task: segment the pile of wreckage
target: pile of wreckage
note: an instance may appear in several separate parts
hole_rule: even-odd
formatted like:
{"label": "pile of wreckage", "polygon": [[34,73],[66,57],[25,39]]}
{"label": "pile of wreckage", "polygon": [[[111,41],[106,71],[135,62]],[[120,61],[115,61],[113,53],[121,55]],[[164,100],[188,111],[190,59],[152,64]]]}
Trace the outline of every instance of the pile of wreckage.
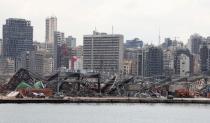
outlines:
{"label": "pile of wreckage", "polygon": [[165,78],[157,81],[157,79],[144,79],[136,77],[131,76],[123,77],[115,75],[109,78],[105,78],[101,74],[97,73],[85,73],[87,74],[68,72],[58,72],[46,77],[42,78],[38,75],[24,69],[20,69],[8,82],[0,86],[0,93],[6,94],[10,97],[29,97],[34,98],[51,97],[55,97],[72,96],[70,97],[79,96],[85,96],[89,97],[100,96],[119,96],[121,97],[126,96],[144,98],[157,98],[166,97],[169,95],[176,97],[210,97],[210,85],[208,85],[208,80],[203,78],[197,78],[193,80],[185,79],[187,78],[177,80],[173,80],[169,78]]}
{"label": "pile of wreckage", "polygon": [[13,91],[8,94],[7,93],[7,97],[11,97],[12,99],[12,97],[19,98],[29,97],[34,98],[43,98],[52,96],[53,94],[52,90],[50,89],[45,88],[42,82],[41,81],[37,82],[32,86],[28,84],[27,83],[22,81],[16,88],[15,91]]}
{"label": "pile of wreckage", "polygon": [[5,83],[2,85],[0,85],[0,93],[7,94],[9,95],[7,96],[13,96],[19,97],[21,94],[21,97],[51,97],[55,95],[58,96],[64,95],[65,96],[110,96],[123,95],[124,86],[133,80],[133,77],[128,78],[126,79],[120,80],[115,76],[111,77],[111,79],[109,79],[103,80],[100,74],[98,73],[89,73],[85,74],[68,72],[63,72],[65,73],[58,72],[50,76],[43,78],[40,77],[40,75],[35,74],[25,69],[21,69],[8,81],[10,82]]}

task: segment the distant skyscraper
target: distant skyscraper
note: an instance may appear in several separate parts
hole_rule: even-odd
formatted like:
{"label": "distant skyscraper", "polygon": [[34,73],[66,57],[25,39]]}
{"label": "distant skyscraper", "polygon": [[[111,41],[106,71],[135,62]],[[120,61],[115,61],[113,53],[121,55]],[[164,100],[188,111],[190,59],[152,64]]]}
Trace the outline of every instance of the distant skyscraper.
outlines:
{"label": "distant skyscraper", "polygon": [[172,46],[172,42],[174,42],[169,38],[165,38],[165,41],[162,45],[163,49],[167,49]]}
{"label": "distant skyscraper", "polygon": [[49,52],[50,51],[44,51],[43,55],[44,53],[44,58],[43,62],[44,60],[43,67],[43,74],[46,75],[50,75],[53,71],[53,59]]}
{"label": "distant skyscraper", "polygon": [[46,19],[46,37],[45,42],[46,40],[45,44],[46,42],[46,49],[51,50],[49,51],[53,52],[54,44],[54,32],[57,31],[57,18],[55,17],[50,17]]}
{"label": "distant skyscraper", "polygon": [[188,47],[191,53],[194,54],[199,54],[200,49],[200,45],[201,45],[203,41],[203,37],[197,34],[193,34],[195,35],[191,35],[189,40],[188,43]]}
{"label": "distant skyscraper", "polygon": [[124,62],[125,60],[124,66],[124,68],[126,63],[126,66],[129,66],[130,63],[128,62],[131,62],[131,66],[130,73],[133,75],[138,75],[136,74],[141,75],[143,74],[141,74],[142,70],[142,67],[141,69],[142,64],[141,62],[142,60],[139,61],[140,58],[138,57],[140,56],[142,52],[142,48],[140,49],[132,48],[128,48],[126,49],[125,47],[124,54]]}
{"label": "distant skyscraper", "polygon": [[0,75],[14,75],[15,71],[15,61],[9,58],[0,56]]}
{"label": "distant skyscraper", "polygon": [[208,49],[209,51],[207,44],[208,43],[204,43],[201,45],[200,52],[200,69],[202,73],[204,73],[208,71]]}
{"label": "distant skyscraper", "polygon": [[187,76],[193,74],[193,56],[188,49],[182,48],[183,49],[178,49],[175,51],[174,58],[174,66],[175,74],[178,75],[183,76]]}
{"label": "distant skyscraper", "polygon": [[25,51],[29,51],[33,49],[33,28],[30,21],[23,19],[19,19],[11,18],[6,20],[6,24],[4,25],[3,26],[3,52],[4,56],[10,57],[14,59],[16,56],[20,55],[21,52]]}
{"label": "distant skyscraper", "polygon": [[174,63],[174,59],[173,55],[174,55],[172,50],[171,49],[167,49],[163,51],[163,65],[164,75],[169,76],[173,74],[174,65],[173,61]]}
{"label": "distant skyscraper", "polygon": [[76,48],[76,38],[72,37],[73,36],[68,36],[66,39],[66,41],[67,47],[72,48]]}
{"label": "distant skyscraper", "polygon": [[157,47],[151,46],[147,47],[146,47],[143,52],[143,59],[144,61],[143,66],[144,72],[144,76],[149,77],[161,75],[163,75],[163,53],[162,49]]}
{"label": "distant skyscraper", "polygon": [[54,44],[55,46],[65,44],[65,36],[63,32],[55,31],[54,34]]}
{"label": "distant skyscraper", "polygon": [[16,71],[17,71],[21,68],[23,68],[35,73],[37,73],[41,75],[43,74],[44,62],[44,53],[41,51],[24,51],[26,52],[22,52],[18,59],[16,61]]}
{"label": "distant skyscraper", "polygon": [[62,67],[69,68],[69,62],[71,58],[71,48],[68,48],[66,44],[61,44],[63,45],[58,45],[57,48],[57,52],[56,63],[57,61],[56,66],[57,70],[60,70],[58,69]]}
{"label": "distant skyscraper", "polygon": [[183,48],[184,46],[183,42],[179,41],[175,40],[177,39],[173,40],[170,38],[165,38],[165,40],[161,45],[162,49],[164,50],[168,50],[169,49],[173,51],[180,48]]}
{"label": "distant skyscraper", "polygon": [[0,39],[0,56],[3,55],[3,41],[4,40]]}
{"label": "distant skyscraper", "polygon": [[115,73],[120,73],[122,69],[123,61],[123,44],[124,36],[119,34],[110,34],[95,32],[94,30],[93,35],[85,35],[83,38],[83,44],[84,42],[83,49],[83,68],[86,70],[101,71]]}
{"label": "distant skyscraper", "polygon": [[174,50],[182,48],[184,48],[184,46],[183,42],[175,40],[172,41],[172,46],[169,47],[169,49]]}
{"label": "distant skyscraper", "polygon": [[55,31],[54,34],[54,42],[53,57],[54,61],[53,66],[54,64],[54,70],[58,70],[58,69],[60,66],[60,60],[59,59],[61,58],[60,53],[61,47],[64,43],[65,45],[65,38],[64,33],[57,31]]}
{"label": "distant skyscraper", "polygon": [[210,46],[210,37],[209,35],[206,39],[207,46]]}
{"label": "distant skyscraper", "polygon": [[127,40],[125,44],[125,48],[142,48],[143,46],[143,41],[139,40],[141,39],[136,38],[132,40]]}
{"label": "distant skyscraper", "polygon": [[43,73],[45,74],[43,75],[50,75],[53,71],[53,57],[52,59],[51,55],[45,55],[44,62],[44,68],[42,69],[44,69]]}
{"label": "distant skyscraper", "polygon": [[123,60],[124,63],[123,64],[122,74],[125,75],[132,75],[132,67],[133,61],[131,60]]}
{"label": "distant skyscraper", "polygon": [[179,73],[181,74],[179,74],[181,78],[182,77],[189,76],[190,74],[190,57],[188,55],[184,54],[180,54],[179,58],[179,62],[178,60],[180,67],[179,65],[180,69]]}

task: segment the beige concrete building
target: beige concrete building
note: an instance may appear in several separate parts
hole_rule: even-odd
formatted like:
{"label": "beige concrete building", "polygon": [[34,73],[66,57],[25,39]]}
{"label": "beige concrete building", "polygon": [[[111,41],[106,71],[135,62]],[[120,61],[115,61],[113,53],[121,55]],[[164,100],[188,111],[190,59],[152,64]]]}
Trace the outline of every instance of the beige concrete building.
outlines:
{"label": "beige concrete building", "polygon": [[111,34],[101,33],[94,31],[92,35],[84,35],[83,40],[83,56],[84,54],[83,61],[83,68],[86,70],[93,71],[97,71],[113,73],[119,73],[122,71],[123,63],[123,47],[124,36],[120,34]]}
{"label": "beige concrete building", "polygon": [[52,50],[54,46],[53,47],[54,43],[54,32],[57,31],[57,18],[55,17],[50,17],[46,19],[46,35],[45,39],[46,47],[47,50],[52,51]]}
{"label": "beige concrete building", "polygon": [[131,60],[124,60],[123,68],[122,73],[124,75],[131,75],[132,73],[132,67],[133,61]]}
{"label": "beige concrete building", "polygon": [[16,62],[16,71],[17,71],[21,68],[23,68],[35,73],[43,74],[43,58],[44,56],[42,52],[38,51],[24,51],[26,52],[22,52],[21,54],[16,60],[17,64]]}
{"label": "beige concrete building", "polygon": [[13,75],[15,72],[15,61],[9,58],[5,57],[0,57],[0,75]]}

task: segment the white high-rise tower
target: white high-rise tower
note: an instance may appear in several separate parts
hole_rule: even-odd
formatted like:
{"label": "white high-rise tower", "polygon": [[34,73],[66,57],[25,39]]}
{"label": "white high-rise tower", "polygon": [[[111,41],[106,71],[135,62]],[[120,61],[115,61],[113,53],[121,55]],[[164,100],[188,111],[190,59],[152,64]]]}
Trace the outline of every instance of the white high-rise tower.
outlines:
{"label": "white high-rise tower", "polygon": [[54,32],[57,31],[57,18],[55,17],[50,17],[46,19],[46,38],[45,36],[46,40],[45,39],[46,43],[46,49],[47,49],[51,52],[53,52],[54,46],[53,47],[54,43]]}

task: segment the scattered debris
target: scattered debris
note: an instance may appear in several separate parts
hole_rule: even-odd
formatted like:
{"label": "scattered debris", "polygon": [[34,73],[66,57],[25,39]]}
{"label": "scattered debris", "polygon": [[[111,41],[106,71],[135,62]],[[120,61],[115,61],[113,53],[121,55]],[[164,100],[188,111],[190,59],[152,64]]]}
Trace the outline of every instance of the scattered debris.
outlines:
{"label": "scattered debris", "polygon": [[33,97],[37,98],[52,97],[54,94],[54,97],[75,96],[86,96],[90,97],[101,96],[127,96],[143,98],[166,98],[170,96],[173,97],[210,97],[210,85],[208,85],[207,78],[201,77],[173,79],[169,78],[139,78],[131,76],[123,77],[115,75],[109,78],[104,78],[101,74],[97,73],[89,73],[85,74],[69,72],[59,72],[55,73],[50,76],[43,78],[31,72],[24,69],[20,69],[8,82],[0,86],[0,93],[7,93],[9,92],[8,96],[15,96],[19,94],[23,97]]}

